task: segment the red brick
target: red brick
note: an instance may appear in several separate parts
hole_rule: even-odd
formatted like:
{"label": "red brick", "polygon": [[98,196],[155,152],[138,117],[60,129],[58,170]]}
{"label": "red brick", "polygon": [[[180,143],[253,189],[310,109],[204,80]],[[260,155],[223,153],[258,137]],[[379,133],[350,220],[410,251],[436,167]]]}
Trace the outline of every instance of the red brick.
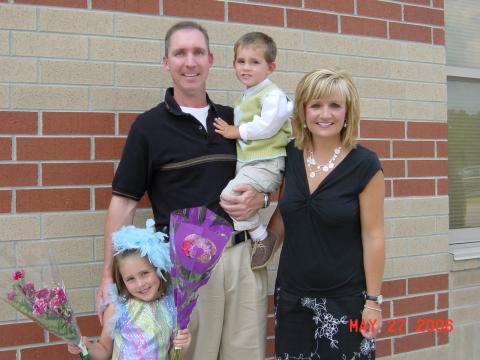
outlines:
{"label": "red brick", "polygon": [[38,128],[37,113],[31,112],[2,111],[0,111],[0,134],[10,134],[14,135],[23,134],[37,134]]}
{"label": "red brick", "polygon": [[104,160],[119,159],[121,155],[125,142],[126,138],[122,137],[108,138],[103,138],[97,137],[99,138],[95,138],[95,160]]}
{"label": "red brick", "polygon": [[[15,360],[17,359],[16,354],[16,350],[11,350],[7,351],[0,351],[0,359],[3,360]],[[0,1],[1,2],[5,2],[6,0],[2,1]]]}
{"label": "red brick", "polygon": [[43,114],[43,135],[75,134],[90,135],[114,134],[114,113],[62,112],[47,112]]}
{"label": "red brick", "polygon": [[[40,343],[44,342],[44,337],[43,330],[35,324],[31,322],[26,323],[20,323],[0,325],[0,332],[3,336],[0,336],[0,347],[9,347],[13,346]],[[6,304],[2,303],[2,306],[7,306]]]}
{"label": "red brick", "polygon": [[39,137],[34,138],[17,138],[17,160],[85,160],[90,159],[90,138],[67,138],[57,137],[53,138]]}
{"label": "red brick", "polygon": [[398,2],[409,3],[423,5],[430,5],[430,0],[398,0]]}
{"label": "red brick", "polygon": [[387,22],[380,20],[376,20],[356,17],[346,16],[341,16],[341,33],[346,34],[361,35],[378,37],[387,38]]}
{"label": "red brick", "polygon": [[437,309],[447,309],[449,306],[449,294],[447,293],[439,293],[441,294],[437,294]]}
{"label": "red brick", "polygon": [[[430,332],[434,332],[438,329],[438,332],[443,332],[442,328],[447,326],[448,315],[448,311],[444,311],[436,313],[431,313],[414,316],[408,318],[408,333]],[[433,320],[433,324],[431,323]]]}
{"label": "red brick", "polygon": [[7,190],[0,190],[0,213],[10,213],[11,211],[11,206],[12,192]]}
{"label": "red brick", "polygon": [[294,7],[301,7],[302,5],[302,0],[250,0],[250,2],[266,3],[278,5],[284,5]]}
{"label": "red brick", "polygon": [[412,278],[408,278],[408,294],[414,294],[426,292],[431,292],[444,290],[448,290],[448,274],[440,274],[438,275],[434,275]]}
{"label": "red brick", "polygon": [[97,210],[108,209],[110,202],[112,194],[112,192],[111,187],[103,187],[101,188],[95,188],[94,191],[94,196],[95,210]]}
{"label": "red brick", "polygon": [[393,141],[393,157],[396,158],[400,157],[403,158],[428,157],[435,157],[435,142],[431,141]]}
{"label": "red brick", "polygon": [[444,26],[444,12],[443,10],[427,8],[423,7],[412,6],[406,5],[408,6],[404,6],[404,21],[425,24],[429,25]]}
{"label": "red brick", "polygon": [[437,158],[443,158],[441,157],[448,158],[448,142],[446,141],[437,141],[436,144],[436,150]]}
{"label": "red brick", "polygon": [[87,0],[16,0],[15,3],[20,4],[33,4],[37,5],[58,6],[64,7],[81,8],[87,8]]}
{"label": "red brick", "polygon": [[383,281],[382,286],[382,293],[384,297],[389,298],[398,297],[406,295],[406,280],[404,279],[400,279],[398,280],[393,280]]}
{"label": "red brick", "polygon": [[338,33],[338,21],[336,15],[309,11],[293,10],[287,9],[287,27],[292,28],[296,28],[313,30],[331,32]]}
{"label": "red brick", "polygon": [[384,319],[390,318],[391,314],[391,309],[390,311],[391,305],[391,301],[384,301],[381,306],[382,310],[382,314]]}
{"label": "red brick", "polygon": [[39,347],[31,348],[21,349],[21,360],[38,360],[51,359],[74,360],[78,360],[80,355],[73,355],[69,353],[65,344],[61,344],[57,345],[51,345]]}
{"label": "red brick", "polygon": [[274,308],[274,295],[268,295],[268,307],[267,314],[274,314],[275,309]]}
{"label": "red brick", "polygon": [[434,346],[435,346],[435,333],[421,333],[419,334],[415,334],[397,338],[393,339],[394,343],[394,353],[396,354]]}
{"label": "red brick", "polygon": [[393,180],[393,197],[406,196],[426,196],[435,195],[435,179],[404,179],[402,180]]}
{"label": "red brick", "polygon": [[433,295],[428,295],[412,297],[396,300],[393,301],[394,309],[394,316],[401,316],[418,313],[430,311],[434,310],[435,306],[435,295],[431,294]]}
{"label": "red brick", "polygon": [[401,139],[405,138],[405,123],[402,121],[392,121],[370,120],[362,120],[360,123],[360,134],[361,138],[376,138],[397,139]]}
{"label": "red brick", "polygon": [[448,125],[445,123],[419,122],[409,122],[407,125],[407,137],[410,139],[418,138],[419,139],[425,139],[448,140]]}
{"label": "red brick", "polygon": [[38,184],[37,174],[38,172],[38,166],[35,164],[0,164],[0,187],[23,186],[33,186]]}
{"label": "red brick", "polygon": [[437,183],[437,190],[436,195],[448,195],[448,178],[446,179],[436,179]]}
{"label": "red brick", "polygon": [[111,183],[113,176],[113,163],[63,163],[48,163],[42,165],[42,183],[44,186],[53,185],[70,185],[93,184],[100,184]]}
{"label": "red brick", "polygon": [[346,13],[353,14],[355,10],[354,0],[305,0],[304,8],[310,8],[330,11],[335,12]]}
{"label": "red brick", "polygon": [[432,32],[430,27],[400,23],[390,22],[389,25],[389,38],[394,39],[412,41],[416,41],[426,43],[432,43]]}
{"label": "red brick", "polygon": [[444,176],[448,176],[448,160],[407,160],[408,176],[411,177],[417,177]]}
{"label": "red brick", "polygon": [[438,45],[445,45],[445,33],[444,29],[433,28],[433,44]]}
{"label": "red brick", "polygon": [[235,3],[228,3],[228,16],[229,22],[235,22],[256,24],[278,26],[284,26],[284,9],[275,7],[260,6]]}
{"label": "red brick", "polygon": [[404,177],[405,175],[405,161],[403,160],[390,160],[382,159],[381,161],[385,177],[389,178]]}
{"label": "red brick", "polygon": [[275,344],[274,339],[267,339],[266,342],[266,357],[269,358],[273,358],[275,355]]}
{"label": "red brick", "polygon": [[132,124],[135,120],[139,114],[137,113],[120,113],[119,116],[119,133],[123,135],[129,134],[128,133]]}
{"label": "red brick", "polygon": [[394,20],[402,20],[402,9],[401,5],[392,3],[388,3],[384,1],[372,0],[358,0],[357,5],[357,11],[359,15],[363,16]]}
{"label": "red brick", "polygon": [[432,0],[432,6],[438,8],[442,8],[443,10],[444,6],[444,0]]}
{"label": "red brick", "polygon": [[387,179],[385,181],[385,197],[391,197],[392,195],[392,189],[391,191],[392,185],[392,181]]}
{"label": "red brick", "polygon": [[274,336],[275,334],[275,322],[273,317],[269,317],[267,320],[267,337]]}
{"label": "red brick", "polygon": [[390,141],[378,140],[360,140],[360,143],[364,146],[374,151],[381,158],[390,158],[391,156],[390,145]]}
{"label": "red brick", "polygon": [[436,344],[438,345],[436,346],[444,345],[449,343],[449,332],[445,331],[441,331],[443,332],[437,332],[436,334],[437,340]]}
{"label": "red brick", "polygon": [[224,21],[224,2],[215,0],[184,0],[180,1],[176,0],[163,0],[163,11],[164,15],[171,16],[198,18]]}
{"label": "red brick", "polygon": [[117,11],[137,13],[150,14],[159,15],[159,1],[157,0],[97,0],[92,0],[92,9],[96,9]]}
{"label": "red brick", "polygon": [[0,160],[11,160],[12,158],[12,143],[11,138],[0,138]]}
{"label": "red brick", "polygon": [[381,340],[377,340],[375,346],[376,346],[375,355],[376,357],[380,357],[389,356],[392,354],[392,344],[391,346],[392,340],[390,339],[383,339]]}
{"label": "red brick", "polygon": [[90,209],[90,193],[89,189],[83,188],[69,188],[67,189],[43,189],[17,190],[16,195],[16,208],[17,212],[33,212],[56,211],[86,210]]}

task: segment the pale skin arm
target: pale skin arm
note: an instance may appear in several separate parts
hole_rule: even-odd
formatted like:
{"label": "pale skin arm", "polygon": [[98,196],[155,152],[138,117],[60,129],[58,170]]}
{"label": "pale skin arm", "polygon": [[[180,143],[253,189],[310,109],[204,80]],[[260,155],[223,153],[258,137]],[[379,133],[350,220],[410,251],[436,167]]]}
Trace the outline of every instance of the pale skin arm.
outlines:
{"label": "pale skin arm", "polygon": [[254,188],[249,185],[239,185],[233,189],[241,195],[232,195],[222,194],[220,200],[220,204],[225,211],[233,218],[237,220],[245,220],[257,213],[264,205],[264,194],[257,192]]}
{"label": "pale skin arm", "polygon": [[[385,251],[384,228],[384,206],[385,186],[383,173],[379,170],[373,177],[359,196],[360,204],[360,215],[362,231],[363,257],[366,280],[367,292],[370,295],[380,295],[384,271]],[[362,331],[362,335],[369,339],[376,337],[381,330],[382,324],[382,312],[365,308],[362,313],[362,318],[367,326],[368,331]],[[380,310],[382,308],[373,301],[367,300],[366,306]],[[375,324],[372,329],[371,323]]]}
{"label": "pale skin arm", "polygon": [[173,348],[178,347],[182,350],[180,352],[180,356],[181,360],[185,355],[186,351],[190,345],[191,341],[191,335],[188,329],[183,329],[185,330],[180,330],[174,337],[172,342],[172,346],[170,348],[170,353],[175,349]]}
{"label": "pale skin arm", "polygon": [[221,135],[225,138],[229,139],[233,139],[235,140],[241,138],[239,130],[239,128],[233,125],[230,125],[222,119],[218,117],[214,120],[215,132],[219,133]]}
{"label": "pale skin arm", "polygon": [[138,202],[134,200],[121,196],[113,195],[108,210],[104,234],[104,262],[102,276],[100,286],[96,298],[97,314],[101,323],[103,323],[102,315],[103,311],[103,307],[102,304],[106,304],[108,301],[108,286],[113,283],[113,254],[112,233],[123,226],[132,224],[135,212]]}
{"label": "pale skin arm", "polygon": [[[94,342],[90,341],[87,337],[82,337],[83,344],[85,344],[92,359],[93,360],[110,360],[113,350],[113,340],[108,332],[104,326],[98,342]],[[110,319],[114,311],[112,306],[107,306],[103,316],[106,322]],[[70,353],[75,355],[80,353],[81,351],[79,347],[68,343],[68,350]]]}

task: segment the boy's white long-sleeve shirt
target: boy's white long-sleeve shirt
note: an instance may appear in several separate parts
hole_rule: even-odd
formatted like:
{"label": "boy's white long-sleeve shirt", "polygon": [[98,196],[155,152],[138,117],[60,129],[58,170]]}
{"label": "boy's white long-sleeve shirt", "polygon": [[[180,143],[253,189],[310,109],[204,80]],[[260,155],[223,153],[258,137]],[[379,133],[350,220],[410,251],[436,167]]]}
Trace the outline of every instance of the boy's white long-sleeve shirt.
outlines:
{"label": "boy's white long-sleeve shirt", "polygon": [[[239,131],[241,138],[243,141],[264,139],[269,138],[276,134],[282,127],[285,122],[291,115],[293,111],[293,103],[286,95],[283,91],[277,88],[266,94],[262,100],[262,109],[260,115],[255,115],[252,121],[243,124],[239,126]],[[271,83],[271,81],[267,78],[258,84],[245,90],[242,97],[242,101],[255,93],[261,88]]]}

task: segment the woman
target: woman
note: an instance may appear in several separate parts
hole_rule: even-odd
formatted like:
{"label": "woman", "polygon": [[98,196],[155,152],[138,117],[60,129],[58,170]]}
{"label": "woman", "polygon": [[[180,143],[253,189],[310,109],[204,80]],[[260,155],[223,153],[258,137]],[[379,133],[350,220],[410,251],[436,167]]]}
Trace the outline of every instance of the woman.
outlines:
{"label": "woman", "polygon": [[284,239],[277,276],[275,297],[276,303],[276,359],[375,359],[374,339],[381,329],[382,320],[381,303],[381,285],[384,267],[384,180],[380,162],[376,154],[361,145],[357,145],[353,136],[359,125],[359,95],[349,75],[339,70],[318,70],[305,75],[297,86],[295,99],[294,122],[296,137],[287,147],[287,165],[279,206],[270,222],[270,229]]}

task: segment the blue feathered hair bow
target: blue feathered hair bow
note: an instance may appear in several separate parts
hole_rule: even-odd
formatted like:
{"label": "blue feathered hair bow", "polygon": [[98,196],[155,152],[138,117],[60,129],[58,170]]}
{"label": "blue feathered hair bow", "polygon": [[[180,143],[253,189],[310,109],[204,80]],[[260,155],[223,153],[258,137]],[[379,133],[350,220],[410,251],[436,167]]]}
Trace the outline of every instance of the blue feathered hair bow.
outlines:
{"label": "blue feathered hair bow", "polygon": [[112,234],[113,244],[115,255],[119,254],[127,250],[138,250],[141,256],[147,256],[149,261],[157,270],[157,274],[163,278],[162,271],[169,272],[172,265],[169,253],[169,243],[164,241],[167,235],[161,232],[155,232],[155,223],[153,219],[148,219],[146,222],[146,229],[138,228],[132,225],[124,226],[119,230]]}

